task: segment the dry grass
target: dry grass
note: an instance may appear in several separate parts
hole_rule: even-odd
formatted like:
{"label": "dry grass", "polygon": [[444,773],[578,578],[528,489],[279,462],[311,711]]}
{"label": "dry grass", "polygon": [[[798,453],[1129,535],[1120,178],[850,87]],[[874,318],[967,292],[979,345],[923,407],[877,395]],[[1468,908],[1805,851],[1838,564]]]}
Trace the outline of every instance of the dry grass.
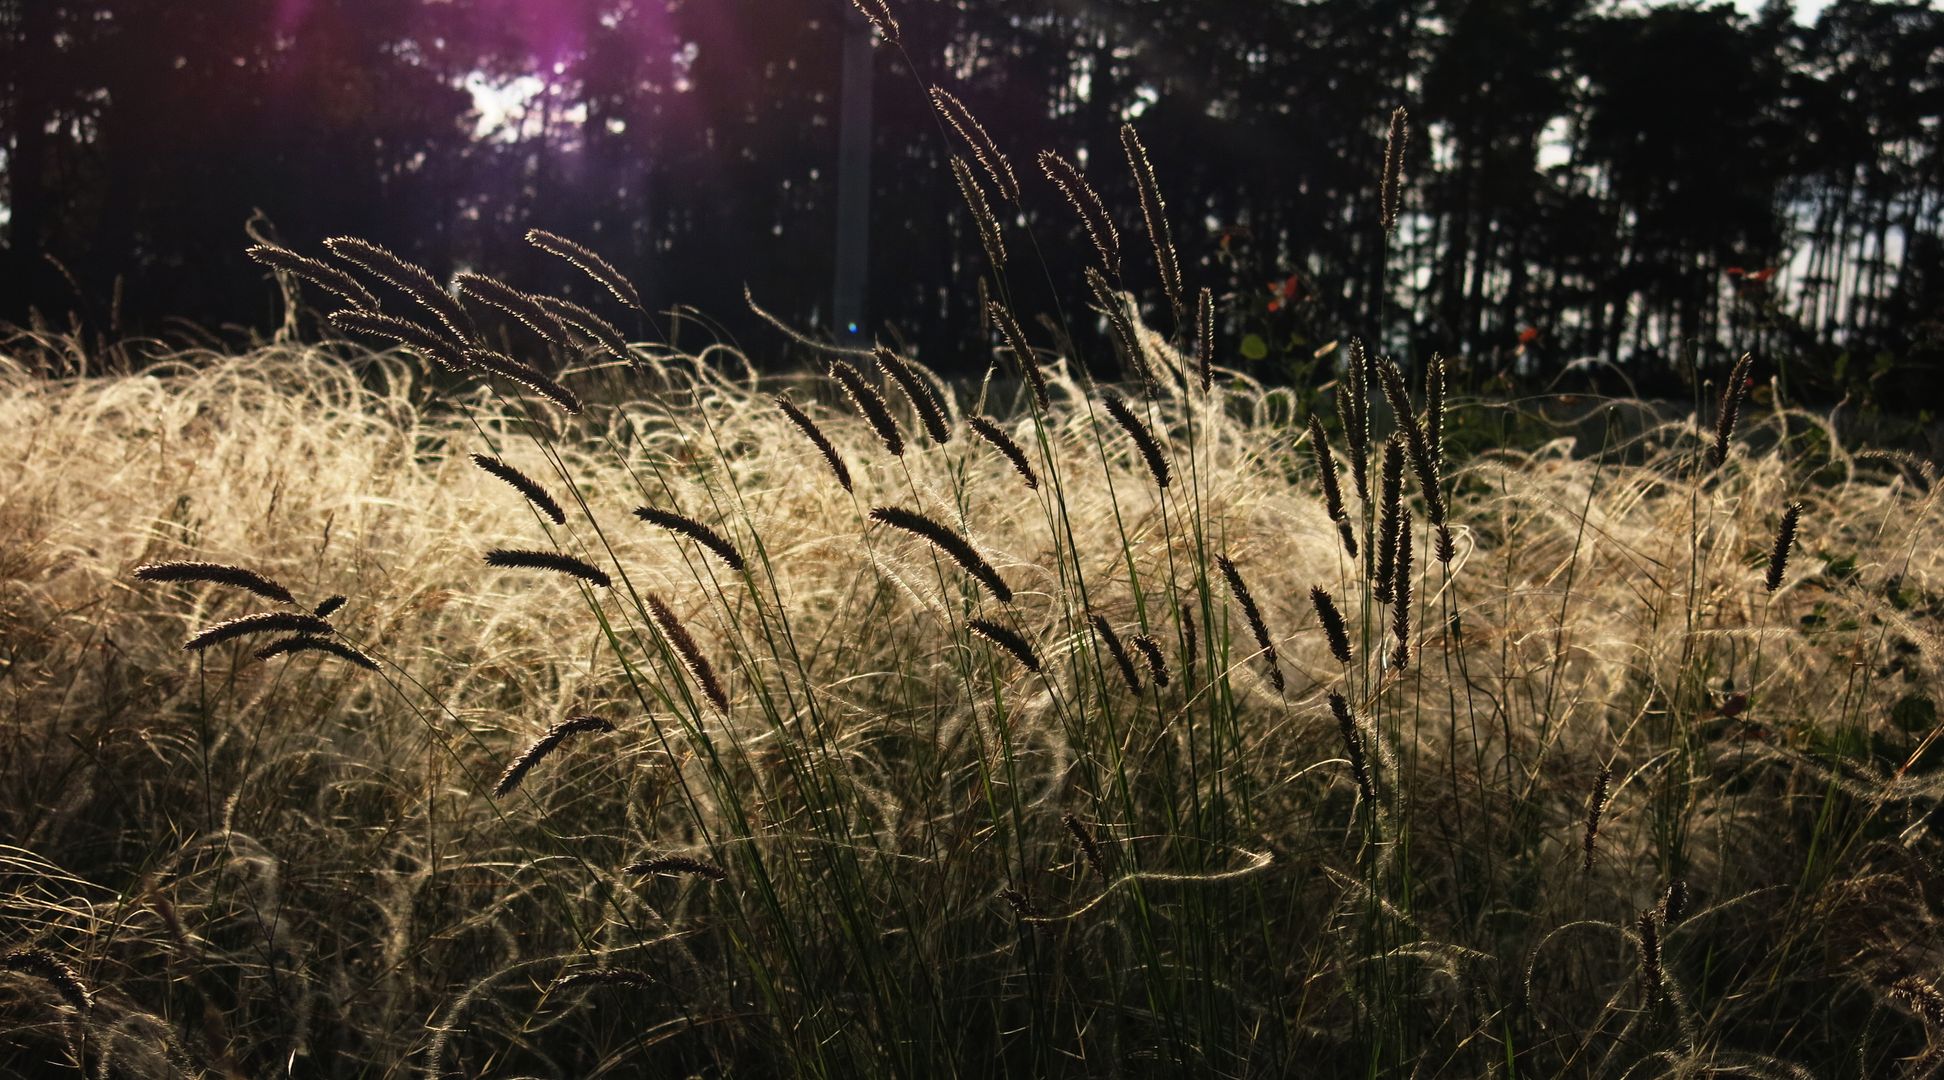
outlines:
{"label": "dry grass", "polygon": [[[1625,443],[1456,450],[1498,427],[1505,408],[1460,399],[1434,448],[1406,425],[1415,470],[1444,473],[1435,511],[1454,534],[1449,564],[1419,532],[1409,619],[1393,620],[1325,504],[1289,395],[1218,372],[1213,391],[1128,399],[1110,426],[1060,361],[1018,357],[1046,381],[1047,406],[941,392],[946,416],[1003,415],[1043,483],[980,438],[893,448],[822,385],[797,389],[852,485],[724,352],[561,374],[589,405],[577,419],[482,391],[432,391],[402,355],[275,344],[243,357],[190,356],[142,375],[49,383],[0,367],[0,422],[16,463],[0,477],[0,946],[49,961],[0,970],[0,1069],[68,1059],[133,1075],[427,1074],[1234,1074],[1425,1074],[1622,1075],[1906,1070],[1928,1047],[1921,993],[1939,979],[1936,717],[1944,561],[1929,479],[1901,461],[1842,452],[1813,415],[1747,413],[1719,470],[1710,417],[1651,418]],[[315,648],[257,661],[250,638],[185,655],[183,640],[261,604],[216,582],[138,582],[135,567],[183,559],[246,569],[289,588],[301,610],[343,593],[330,628],[382,666],[373,674]],[[491,548],[547,550],[597,566],[614,588],[481,562]],[[693,513],[746,572],[631,516],[642,504]],[[1231,557],[1262,611],[1280,693],[1216,564]],[[561,498],[564,526],[470,462],[490,454]],[[1763,580],[1783,507],[1803,504],[1787,576],[1772,594]],[[1092,617],[1138,644],[1152,678],[1097,644]],[[938,537],[871,526],[874,505],[923,515]],[[986,596],[947,537],[1010,586],[1006,604]],[[1357,500],[1341,515],[1372,553],[1378,506]],[[1394,622],[1410,634],[1408,670],[1385,666]],[[558,739],[586,715],[613,721],[613,735]],[[1157,352],[1150,363],[1194,373],[1195,357]]]}

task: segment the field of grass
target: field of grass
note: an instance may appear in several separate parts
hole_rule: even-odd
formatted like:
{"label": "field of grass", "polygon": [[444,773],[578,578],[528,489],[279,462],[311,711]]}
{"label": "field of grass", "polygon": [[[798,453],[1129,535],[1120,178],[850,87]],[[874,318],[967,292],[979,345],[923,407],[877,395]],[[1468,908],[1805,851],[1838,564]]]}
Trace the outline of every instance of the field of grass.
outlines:
{"label": "field of grass", "polygon": [[[1047,396],[919,378],[944,405],[941,445],[889,370],[853,355],[866,414],[822,377],[759,388],[735,353],[584,361],[559,377],[590,404],[576,416],[502,378],[434,384],[412,354],[277,342],[244,355],[187,355],[137,374],[48,381],[0,360],[0,800],[0,1073],[141,1076],[1851,1076],[1930,1075],[1944,1047],[1937,716],[1944,559],[1930,465],[1846,448],[1816,416],[1747,403],[1731,437],[1713,414],[1654,416],[1631,404],[1606,440],[1508,444],[1518,406],[1463,396],[1420,374],[1399,418],[1379,363],[1349,363],[1315,429],[1285,391],[1256,386],[1142,334],[1156,383],[1126,387],[1123,417],[1077,365],[1039,355]],[[562,524],[468,456],[495,455],[560,504]],[[848,480],[769,395],[782,387],[826,436]],[[1034,482],[966,421],[979,415],[1013,439]],[[494,549],[582,560],[550,569],[486,564]],[[206,628],[259,611],[283,634],[240,623],[185,651]],[[1786,566],[1771,565],[1790,503],[1801,507]]]}

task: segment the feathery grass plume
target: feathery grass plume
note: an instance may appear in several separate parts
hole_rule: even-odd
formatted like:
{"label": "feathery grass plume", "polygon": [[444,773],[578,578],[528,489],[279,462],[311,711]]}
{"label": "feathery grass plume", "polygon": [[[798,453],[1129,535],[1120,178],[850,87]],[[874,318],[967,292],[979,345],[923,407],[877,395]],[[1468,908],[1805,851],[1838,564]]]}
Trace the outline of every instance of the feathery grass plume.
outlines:
{"label": "feathery grass plume", "polygon": [[1410,461],[1417,474],[1430,521],[1434,525],[1444,525],[1446,508],[1436,461],[1431,456],[1426,436],[1411,407],[1402,372],[1393,360],[1385,358],[1376,365],[1380,381],[1400,432],[1403,436]]}
{"label": "feathery grass plume", "polygon": [[1311,413],[1308,428],[1314,461],[1317,469],[1328,516],[1337,526],[1347,554],[1353,560],[1357,557],[1358,547],[1342,497],[1338,467],[1320,418]]}
{"label": "feathery grass plume", "polygon": [[905,448],[902,434],[883,397],[856,367],[845,361],[833,359],[828,366],[829,373],[840,383],[859,415],[870,425],[888,451],[895,456],[902,456]]}
{"label": "feathery grass plume", "polygon": [[1149,670],[1151,679],[1156,687],[1165,689],[1171,683],[1170,675],[1160,643],[1151,635],[1142,634],[1131,637],[1130,642],[1142,656]]}
{"label": "feathery grass plume", "polygon": [[324,246],[337,258],[362,270],[407,295],[440,319],[454,334],[464,340],[469,334],[471,322],[460,303],[425,269],[403,259],[384,247],[356,237],[340,236],[327,239]]}
{"label": "feathery grass plume", "polygon": [[1062,824],[1073,837],[1080,848],[1085,860],[1092,869],[1105,881],[1108,876],[1102,851],[1093,835],[1075,815],[1068,813],[1062,815]]}
{"label": "feathery grass plume", "polygon": [[449,372],[462,373],[474,367],[462,347],[453,343],[449,332],[439,333],[411,320],[360,309],[348,309],[331,314],[328,321],[341,332],[381,337],[406,346],[426,356]]}
{"label": "feathery grass plume", "polygon": [[1169,464],[1160,446],[1147,426],[1116,393],[1107,392],[1102,395],[1103,403],[1108,413],[1130,437],[1143,458],[1152,478],[1159,489],[1166,489],[1171,481]]}
{"label": "feathery grass plume", "polygon": [[93,996],[88,986],[75,969],[49,950],[37,946],[15,950],[0,956],[0,968],[34,976],[52,985],[66,1003],[79,1012],[85,1013],[93,1007]]}
{"label": "feathery grass plume", "polygon": [[516,790],[527,773],[536,765],[548,756],[570,736],[587,732],[612,733],[616,728],[601,716],[577,715],[552,726],[508,765],[499,778],[493,793],[495,798],[502,798]]}
{"label": "feathery grass plume", "polygon": [[1008,259],[1000,226],[981,185],[971,168],[961,157],[952,156],[951,167],[963,199],[977,227],[982,245],[994,269],[1002,269]]}
{"label": "feathery grass plume", "polygon": [[727,880],[727,872],[721,867],[709,862],[685,856],[662,856],[632,863],[624,868],[624,873],[636,875],[690,876],[716,882]]}
{"label": "feathery grass plume", "polygon": [[473,453],[469,456],[477,467],[507,483],[557,525],[565,525],[566,517],[562,508],[541,485],[499,458]]}
{"label": "feathery grass plume", "polygon": [[1010,888],[1002,888],[999,894],[1012,910],[1017,918],[1025,919],[1036,917],[1039,913],[1039,909],[1026,894],[1018,890]]}
{"label": "feathery grass plume", "polygon": [[1039,673],[1042,669],[1040,660],[1025,638],[1011,629],[990,620],[973,617],[967,624],[970,631],[1010,655],[1030,672]]}
{"label": "feathery grass plume", "polygon": [[1341,664],[1347,666],[1352,662],[1353,654],[1345,620],[1330,594],[1321,586],[1312,586],[1311,595],[1312,603],[1326,636],[1333,657]]}
{"label": "feathery grass plume", "polygon": [[538,249],[568,262],[585,275],[603,286],[620,302],[638,312],[646,312],[638,293],[626,276],[595,252],[581,244],[553,233],[538,229],[529,229],[525,235],[527,242]]}
{"label": "feathery grass plume", "polygon": [[193,582],[219,584],[244,590],[278,603],[295,604],[292,594],[282,585],[261,574],[243,567],[209,562],[183,561],[169,561],[138,566],[133,572],[135,579],[152,582]]}
{"label": "feathery grass plume", "polygon": [[1750,354],[1743,354],[1732,368],[1722,394],[1717,413],[1714,441],[1709,451],[1708,460],[1709,468],[1719,468],[1725,461],[1737,426],[1740,408],[1752,384],[1750,373],[1752,358]]}
{"label": "feathery grass plume", "polygon": [[380,306],[378,300],[365,287],[349,274],[324,262],[275,245],[262,244],[249,247],[245,252],[252,260],[273,270],[300,278],[324,289],[363,309],[375,310]]}
{"label": "feathery grass plume", "polygon": [[990,301],[987,310],[992,320],[999,328],[1008,348],[1013,354],[1023,376],[1031,388],[1036,402],[1041,411],[1049,409],[1049,400],[1045,378],[1040,368],[1037,357],[1030,345],[1023,330],[1007,308],[998,301]]}
{"label": "feathery grass plume", "polygon": [[1185,311],[1181,269],[1166,215],[1166,209],[1150,158],[1135,128],[1130,124],[1122,124],[1121,139],[1125,155],[1135,177],[1143,218],[1154,249],[1163,288],[1178,319]]}
{"label": "feathery grass plume", "polygon": [[1231,593],[1241,607],[1250,629],[1268,666],[1271,684],[1279,692],[1284,690],[1284,679],[1278,664],[1277,654],[1258,606],[1235,565],[1225,554],[1217,557],[1218,566],[1225,577]]}
{"label": "feathery grass plume", "polygon": [[603,588],[611,587],[611,579],[605,572],[578,558],[558,552],[512,549],[492,549],[485,554],[484,561],[489,566],[500,568],[540,569],[571,576]]}
{"label": "feathery grass plume", "polygon": [[1380,192],[1380,222],[1386,237],[1394,231],[1399,211],[1399,197],[1404,160],[1409,137],[1408,114],[1405,108],[1397,107],[1391,115],[1386,143]]}
{"label": "feathery grass plume", "polygon": [[1638,918],[1638,948],[1643,987],[1647,1003],[1650,1007],[1659,1001],[1664,988],[1664,975],[1662,966],[1660,928],[1657,912],[1652,907],[1642,911]]}
{"label": "feathery grass plume", "polygon": [[899,45],[900,27],[888,3],[884,0],[852,0],[853,5],[878,31],[888,44]]}
{"label": "feathery grass plume", "polygon": [[1151,395],[1159,393],[1159,385],[1152,366],[1120,298],[1100,270],[1090,267],[1085,270],[1084,276],[1102,315],[1106,319],[1116,352],[1122,359],[1124,364],[1141,380]]}
{"label": "feathery grass plume", "polygon": [[184,651],[201,651],[219,643],[248,635],[277,632],[303,634],[327,635],[333,632],[330,624],[321,618],[301,612],[263,612],[243,616],[210,626],[184,644]]}
{"label": "feathery grass plume", "polygon": [[1401,670],[1409,666],[1412,653],[1410,618],[1413,586],[1412,515],[1407,508],[1399,511],[1396,533],[1394,575],[1392,581],[1392,624],[1394,647],[1391,657],[1393,667]]}
{"label": "feathery grass plume", "polygon": [[1140,693],[1141,683],[1131,658],[1111,624],[1104,616],[1092,612],[1088,618],[1096,634],[1102,641],[1123,677],[1130,690]]}
{"label": "feathery grass plume", "polygon": [[931,86],[930,97],[935,109],[967,144],[991,181],[1001,199],[1017,204],[1020,199],[1021,189],[1009,158],[1000,149],[987,131],[959,98],[938,86]]}
{"label": "feathery grass plume", "polygon": [[561,976],[549,988],[549,992],[558,992],[584,986],[593,986],[638,989],[647,989],[655,985],[653,978],[638,968],[586,968]]}
{"label": "feathery grass plume", "polygon": [[1583,838],[1583,870],[1588,872],[1592,870],[1602,817],[1609,799],[1613,770],[1609,765],[1603,766],[1597,777],[1591,800],[1588,807]]}
{"label": "feathery grass plume", "polygon": [[1789,557],[1795,542],[1799,518],[1804,504],[1792,501],[1786,508],[1779,524],[1773,548],[1769,559],[1765,582],[1766,591],[1772,593],[1778,590],[1783,583]]}
{"label": "feathery grass plume", "polygon": [[1039,481],[1024,451],[1007,433],[991,420],[983,416],[975,415],[967,417],[967,423],[978,435],[1002,454],[1020,476],[1029,490],[1037,490]]}
{"label": "feathery grass plume", "polygon": [[1120,272],[1120,239],[1118,230],[1100,198],[1076,166],[1055,151],[1045,150],[1038,155],[1038,161],[1044,173],[1067,199],[1081,219],[1100,259],[1103,269],[1117,277]]}
{"label": "feathery grass plume", "polygon": [[853,490],[849,470],[834,446],[816,423],[798,406],[785,395],[777,394],[772,399],[785,416],[804,434],[823,457],[834,476],[846,493]]}
{"label": "feathery grass plume", "polygon": [[941,445],[950,441],[951,428],[944,408],[929,382],[921,375],[914,364],[880,344],[874,351],[874,359],[881,372],[897,385],[910,403],[932,442]]}
{"label": "feathery grass plume", "polygon": [[380,671],[380,666],[374,659],[352,645],[334,638],[324,637],[313,634],[298,634],[278,639],[257,650],[253,655],[260,661],[266,661],[277,656],[307,652],[323,652],[371,671]]}
{"label": "feathery grass plume", "polygon": [[471,349],[464,354],[473,364],[499,375],[548,400],[568,413],[578,415],[584,410],[578,397],[551,377],[531,366],[496,351],[483,349]]}
{"label": "feathery grass plume", "polygon": [[634,511],[635,516],[648,523],[678,534],[686,536],[712,551],[726,565],[734,572],[740,573],[745,570],[745,561],[733,544],[717,532],[699,521],[674,512],[643,505]]}
{"label": "feathery grass plume", "polygon": [[317,605],[312,614],[319,618],[327,618],[343,607],[347,602],[347,597],[341,594],[337,594],[329,597]]}
{"label": "feathery grass plume", "polygon": [[1688,886],[1684,878],[1676,877],[1671,880],[1662,894],[1659,904],[1659,911],[1663,925],[1673,926],[1683,920],[1688,912],[1689,900]]}
{"label": "feathery grass plume", "polygon": [[947,554],[966,572],[981,582],[999,603],[1011,603],[1014,594],[996,571],[963,537],[943,524],[916,512],[893,506],[876,506],[869,513],[872,520],[919,536]]}
{"label": "feathery grass plume", "polygon": [[619,330],[601,316],[582,306],[556,297],[534,294],[531,298],[551,316],[569,329],[601,347],[617,359],[628,360],[630,355],[626,338]]}
{"label": "feathery grass plume", "polygon": [[1425,385],[1426,410],[1424,423],[1427,451],[1433,464],[1442,476],[1444,467],[1443,436],[1445,426],[1446,396],[1448,378],[1446,358],[1441,352],[1434,352],[1427,367]]}
{"label": "feathery grass plume", "polygon": [[454,276],[454,282],[461,294],[504,312],[547,341],[563,347],[571,344],[564,325],[556,318],[533,296],[486,275],[470,272],[462,272]]}
{"label": "feathery grass plume", "polygon": [[1369,443],[1370,435],[1369,384],[1370,364],[1360,341],[1352,339],[1349,350],[1349,359],[1339,380],[1335,397],[1340,421],[1344,429],[1356,491],[1360,501],[1367,504],[1370,499],[1368,480]]}
{"label": "feathery grass plume", "polygon": [[646,596],[652,618],[681,660],[695,683],[718,710],[726,715],[730,710],[729,700],[713,668],[688,630],[658,595],[650,593]]}
{"label": "feathery grass plume", "polygon": [[1341,737],[1352,768],[1353,777],[1364,800],[1374,805],[1375,801],[1374,785],[1360,729],[1355,716],[1346,698],[1339,692],[1332,691],[1328,697],[1330,707],[1338,724]]}
{"label": "feathery grass plume", "polygon": [[1201,392],[1206,394],[1211,390],[1215,327],[1213,294],[1211,289],[1204,287],[1198,291],[1197,306],[1197,368]]}

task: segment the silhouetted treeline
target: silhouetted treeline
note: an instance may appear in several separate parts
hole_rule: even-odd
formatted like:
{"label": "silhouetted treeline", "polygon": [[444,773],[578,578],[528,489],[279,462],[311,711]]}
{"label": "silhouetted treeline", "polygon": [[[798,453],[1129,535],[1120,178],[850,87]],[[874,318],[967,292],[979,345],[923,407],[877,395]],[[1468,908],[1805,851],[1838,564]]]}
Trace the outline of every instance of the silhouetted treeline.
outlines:
{"label": "silhouetted treeline", "polygon": [[[980,278],[1105,352],[1081,302],[1092,246],[1033,159],[1048,147],[1079,161],[1121,222],[1128,282],[1169,328],[1116,130],[1131,117],[1153,154],[1190,284],[1217,290],[1225,358],[1288,378],[1325,343],[1355,334],[1415,357],[1439,348],[1477,371],[1548,373],[1592,357],[1649,380],[1755,348],[1806,389],[1917,387],[1944,371],[1943,159],[1944,15],[1926,3],[1839,1],[1802,26],[1783,2],[1746,18],[1728,4],[1618,9],[1582,0],[893,0],[903,48],[872,39],[870,257],[862,334],[908,343],[942,368],[981,368]],[[117,332],[163,330],[166,318],[267,327],[280,313],[262,271],[242,258],[247,218],[303,252],[339,232],[374,238],[441,273],[472,266],[533,286],[566,287],[557,267],[519,242],[530,224],[582,239],[637,277],[650,309],[690,306],[683,344],[720,332],[774,354],[742,291],[798,325],[839,333],[832,321],[845,37],[868,33],[845,0],[0,0],[5,42],[5,319]],[[1009,152],[1026,189],[1003,278],[992,275],[946,161],[965,150],[930,111],[928,85],[954,90]],[[1376,218],[1384,126],[1397,105],[1412,112],[1403,221],[1387,243]],[[513,108],[501,124],[482,123],[473,86]]]}

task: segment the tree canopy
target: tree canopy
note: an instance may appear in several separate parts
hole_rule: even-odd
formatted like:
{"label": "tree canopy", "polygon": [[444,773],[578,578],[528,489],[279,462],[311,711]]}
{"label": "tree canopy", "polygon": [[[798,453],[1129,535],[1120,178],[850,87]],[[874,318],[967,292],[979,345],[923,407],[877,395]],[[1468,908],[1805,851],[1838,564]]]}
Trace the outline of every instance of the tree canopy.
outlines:
{"label": "tree canopy", "polygon": [[[956,93],[1010,155],[1026,191],[1004,224],[1022,238],[1005,286],[1025,310],[1075,314],[1092,251],[1080,221],[1033,163],[1048,148],[1080,163],[1127,236],[1127,280],[1164,330],[1171,320],[1140,237],[1138,201],[1117,129],[1131,120],[1152,153],[1190,285],[1215,289],[1225,343],[1269,378],[1288,377],[1326,343],[1356,334],[1413,359],[1437,349],[1484,370],[1548,371],[1587,357],[1625,363],[1643,376],[1771,349],[1806,358],[1805,380],[1885,357],[1935,373],[1944,337],[1944,171],[1939,158],[1944,16],[1929,2],[1836,0],[1805,26],[1780,2],[1747,17],[1730,5],[1624,6],[1569,0],[890,0],[903,32],[871,48],[870,260],[861,334],[911,344],[936,366],[975,371],[984,255],[948,161],[969,152],[933,112],[928,86]],[[519,243],[530,225],[579,238],[636,277],[651,311],[683,306],[707,317],[682,332],[753,336],[742,290],[800,326],[831,332],[846,38],[866,30],[843,0],[0,0],[5,271],[0,318],[134,333],[179,317],[206,326],[273,321],[276,294],[243,256],[245,223],[258,210],[282,242],[306,251],[331,234],[365,235],[442,274],[469,267],[556,289],[558,269]],[[1403,220],[1387,242],[1377,219],[1385,124],[1395,106],[1411,110]]]}

